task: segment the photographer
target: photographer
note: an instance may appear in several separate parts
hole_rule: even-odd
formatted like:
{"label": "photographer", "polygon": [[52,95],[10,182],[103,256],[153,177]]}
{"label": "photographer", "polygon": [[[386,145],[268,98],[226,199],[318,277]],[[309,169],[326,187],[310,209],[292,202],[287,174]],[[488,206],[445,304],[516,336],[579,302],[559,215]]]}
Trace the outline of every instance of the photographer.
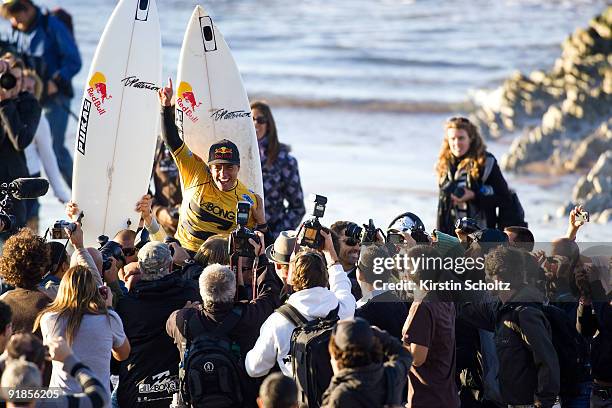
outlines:
{"label": "photographer", "polygon": [[33,67],[44,82],[42,103],[51,129],[55,154],[58,160],[58,164],[65,181],[70,187],[72,180],[72,159],[65,145],[65,134],[68,120],[70,101],[73,96],[72,79],[81,69],[81,58],[74,37],[66,23],[51,13],[43,11],[30,0],[5,0],[0,10],[0,14],[11,23],[8,42],[15,47],[20,54],[27,58],[28,65]]}
{"label": "photographer", "polygon": [[[139,280],[129,286],[129,292],[119,300],[116,310],[122,321],[126,335],[131,341],[131,352],[128,358],[120,364],[117,396],[119,405],[129,407],[168,407],[177,385],[179,354],[172,341],[165,331],[166,322],[171,313],[188,303],[201,300],[194,280],[183,280],[180,275],[171,272],[173,261],[169,246],[160,242],[149,242],[138,252]],[[160,373],[168,373],[162,377],[156,377]]]}
{"label": "photographer", "polygon": [[359,240],[352,237],[347,237],[345,233],[350,224],[356,225],[357,224],[347,221],[337,221],[331,225],[330,229],[332,232],[332,238],[334,246],[338,259],[351,282],[351,292],[357,301],[362,297],[362,292],[358,283],[356,274],[357,264],[359,257],[361,245]]}
{"label": "photographer", "polygon": [[[213,354],[197,348],[194,342],[197,336],[198,343],[204,344],[204,339],[217,338],[212,342],[220,347],[224,344],[231,348],[231,358],[237,369],[228,369],[223,378],[219,378],[220,373],[216,370],[209,374],[198,372],[198,378],[206,378],[209,385],[203,397],[217,397],[231,400],[235,406],[254,407],[257,393],[258,382],[247,377],[244,368],[244,356],[253,346],[258,338],[261,326],[279,304],[280,283],[272,265],[268,264],[264,251],[263,234],[256,232],[261,242],[249,241],[259,259],[259,268],[257,272],[257,293],[255,299],[248,301],[235,301],[237,282],[235,272],[227,266],[215,264],[207,266],[199,277],[199,288],[202,301],[201,305],[189,305],[172,313],[167,321],[166,330],[176,343],[185,366],[191,366],[193,362],[184,360],[186,349],[190,350],[189,356]],[[230,384],[230,395],[223,391],[232,378],[237,378],[239,382]],[[220,352],[214,345],[209,350]],[[196,406],[198,401],[191,401],[192,406]]]}
{"label": "photographer", "polygon": [[[5,282],[16,288],[3,294],[0,299],[10,306],[13,314],[13,331],[24,331],[31,332],[37,315],[51,300],[48,296],[39,290],[39,284],[50,263],[49,254],[49,249],[43,239],[35,235],[28,229],[24,228],[7,240],[4,247],[4,251],[0,259],[0,274]],[[36,332],[39,337],[40,332]]]}
{"label": "photographer", "polygon": [[[0,60],[0,161],[2,165],[0,169],[0,183],[8,183],[20,177],[28,177],[29,173],[24,153],[25,148],[32,142],[38,126],[41,113],[41,109],[35,97],[27,92],[20,92],[24,65],[22,61],[13,57],[12,54],[5,54]],[[25,225],[25,204],[17,199],[9,198],[11,206],[5,210],[16,217],[15,230]]]}
{"label": "photographer", "polygon": [[[20,407],[41,408],[45,407],[54,408],[102,408],[108,403],[109,397],[105,390],[103,385],[86,365],[82,364],[67,343],[61,336],[50,340],[47,345],[50,357],[54,361],[64,365],[67,372],[78,381],[83,391],[69,395],[60,395],[56,398],[34,400],[24,405],[24,403],[7,402],[7,408]],[[42,373],[44,369],[44,360],[37,362],[29,361],[27,357],[14,358],[8,361],[1,380],[1,384],[3,391],[2,398],[7,399],[7,390],[12,389],[24,389],[41,388],[43,384]],[[41,356],[45,353],[41,343],[37,346]]]}
{"label": "photographer", "polygon": [[[288,282],[292,285],[294,292],[288,299],[287,303],[294,307],[306,320],[326,317],[333,309],[338,308],[338,318],[343,319],[353,317],[355,309],[355,300],[350,291],[350,282],[336,254],[330,233],[321,230],[321,234],[324,239],[323,255],[316,251],[310,250],[303,251],[294,256],[291,261]],[[295,327],[286,317],[278,312],[274,312],[265,322],[255,345],[247,354],[245,363],[248,374],[252,377],[260,377],[265,375],[277,364],[285,375],[292,376],[293,372],[289,355],[291,335]]]}
{"label": "photographer", "polygon": [[329,349],[334,375],[328,388],[325,393],[322,406],[326,408],[340,408],[349,407],[353,408],[394,407],[402,406],[404,399],[403,392],[411,366],[412,360],[410,353],[404,348],[399,340],[376,327],[371,327],[367,321],[361,318],[339,321],[329,341]]}
{"label": "photographer", "polygon": [[248,228],[256,227],[265,232],[267,228],[261,197],[251,192],[238,178],[240,167],[240,156],[237,146],[229,140],[219,140],[210,147],[208,159],[206,163],[192,153],[180,137],[175,122],[171,101],[173,94],[172,82],[169,78],[167,86],[159,90],[158,95],[162,111],[162,138],[172,154],[178,167],[184,196],[178,222],[176,237],[184,248],[194,253],[207,238],[216,234],[227,234],[236,224],[236,206],[239,200],[248,200],[251,204],[251,215]]}
{"label": "photographer", "polygon": [[496,208],[511,201],[511,195],[506,182],[493,155],[486,151],[486,147],[478,131],[477,127],[464,117],[452,117],[445,124],[445,135],[440,152],[436,168],[439,190],[439,197],[437,223],[437,229],[448,234],[453,234],[455,220],[465,217],[475,219],[481,228],[496,226],[497,220]]}

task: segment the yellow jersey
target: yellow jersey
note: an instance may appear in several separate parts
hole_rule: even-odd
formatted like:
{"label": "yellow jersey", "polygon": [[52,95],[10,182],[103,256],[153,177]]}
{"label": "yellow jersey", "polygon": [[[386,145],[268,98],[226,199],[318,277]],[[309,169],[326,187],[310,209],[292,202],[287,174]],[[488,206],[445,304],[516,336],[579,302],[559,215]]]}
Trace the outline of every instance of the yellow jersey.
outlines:
{"label": "yellow jersey", "polygon": [[192,153],[184,143],[172,153],[178,168],[183,192],[183,199],[179,214],[179,220],[176,237],[184,248],[195,252],[207,238],[215,234],[228,235],[236,226],[236,210],[238,201],[247,201],[251,203],[251,215],[247,226],[252,229],[255,225],[253,211],[257,206],[255,193],[238,180],[234,189],[226,192],[219,190],[212,179],[208,166],[199,158]]}

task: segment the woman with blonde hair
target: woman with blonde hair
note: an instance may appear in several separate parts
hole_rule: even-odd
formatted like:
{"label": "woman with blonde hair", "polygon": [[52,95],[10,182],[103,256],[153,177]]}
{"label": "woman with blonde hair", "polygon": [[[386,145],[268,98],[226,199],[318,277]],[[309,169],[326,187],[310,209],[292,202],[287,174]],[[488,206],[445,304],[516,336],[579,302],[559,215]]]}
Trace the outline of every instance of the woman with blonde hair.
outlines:
{"label": "woman with blonde hair", "polygon": [[[87,365],[105,386],[110,395],[110,366],[111,356],[120,361],[125,360],[130,354],[130,344],[125,334],[121,320],[113,310],[109,310],[112,300],[112,292],[105,286],[99,287],[89,269],[82,266],[75,266],[68,269],[61,281],[56,299],[39,314],[34,326],[35,330],[40,326],[45,342],[60,336],[66,338],[74,353],[83,364]],[[64,368],[61,363],[54,361],[50,385],[71,393],[80,392],[80,385]]]}
{"label": "woman with blonde hair", "polygon": [[437,230],[451,235],[455,233],[455,221],[464,217],[473,218],[481,228],[495,228],[497,223],[496,208],[511,199],[511,194],[495,158],[492,154],[486,151],[486,146],[479,133],[477,127],[464,117],[451,117],[445,124],[445,136],[436,166],[438,184],[440,189],[437,222]]}

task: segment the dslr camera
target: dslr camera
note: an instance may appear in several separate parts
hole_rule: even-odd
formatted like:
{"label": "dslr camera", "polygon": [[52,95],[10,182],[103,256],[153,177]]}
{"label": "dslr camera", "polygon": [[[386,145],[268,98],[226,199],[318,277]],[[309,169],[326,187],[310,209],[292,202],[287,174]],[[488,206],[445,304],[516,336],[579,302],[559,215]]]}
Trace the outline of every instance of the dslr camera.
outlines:
{"label": "dslr camera", "polygon": [[302,232],[298,240],[298,246],[306,246],[315,249],[321,249],[324,245],[324,238],[321,234],[321,230],[328,232],[328,229],[322,226],[319,221],[319,218],[323,217],[325,212],[327,201],[326,197],[319,195],[315,195],[314,200],[314,206],[312,216],[314,217],[304,222],[302,226]]}
{"label": "dslr camera", "polygon": [[66,231],[67,228],[70,232],[70,233],[74,232],[76,228],[76,223],[70,222],[63,220],[56,220],[51,229],[51,238],[56,240],[69,239],[69,235]]}
{"label": "dslr camera", "polygon": [[230,234],[229,245],[230,255],[236,255],[251,258],[255,258],[256,256],[253,247],[249,241],[249,239],[253,239],[255,242],[260,243],[259,237],[252,231],[246,227],[249,219],[251,204],[246,201],[239,201],[237,205],[237,211],[236,216],[237,228]]}
{"label": "dslr camera", "polygon": [[369,219],[369,224],[363,224],[363,228],[352,222],[348,224],[344,232],[347,237],[359,241],[362,245],[375,242],[376,241],[378,229],[375,226],[372,219]]}
{"label": "dslr camera", "polygon": [[460,229],[463,233],[468,234],[478,231],[481,229],[478,225],[478,223],[472,218],[467,217],[463,217],[461,218],[456,220],[455,223],[455,229]]}
{"label": "dslr camera", "polygon": [[99,250],[102,256],[103,262],[103,271],[106,271],[110,269],[112,264],[112,258],[124,265],[126,264],[122,246],[119,243],[109,240],[108,236],[102,235],[98,237],[98,242],[100,246]]}

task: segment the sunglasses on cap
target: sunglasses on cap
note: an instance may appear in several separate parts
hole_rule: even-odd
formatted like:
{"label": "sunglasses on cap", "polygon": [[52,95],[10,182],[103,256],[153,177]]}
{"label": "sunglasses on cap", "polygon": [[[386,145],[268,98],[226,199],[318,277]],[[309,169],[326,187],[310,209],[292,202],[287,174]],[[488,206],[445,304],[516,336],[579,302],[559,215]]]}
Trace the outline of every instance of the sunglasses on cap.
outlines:
{"label": "sunglasses on cap", "polygon": [[266,120],[268,119],[263,116],[259,116],[255,117],[255,116],[251,119],[258,124],[265,124],[269,121]]}

